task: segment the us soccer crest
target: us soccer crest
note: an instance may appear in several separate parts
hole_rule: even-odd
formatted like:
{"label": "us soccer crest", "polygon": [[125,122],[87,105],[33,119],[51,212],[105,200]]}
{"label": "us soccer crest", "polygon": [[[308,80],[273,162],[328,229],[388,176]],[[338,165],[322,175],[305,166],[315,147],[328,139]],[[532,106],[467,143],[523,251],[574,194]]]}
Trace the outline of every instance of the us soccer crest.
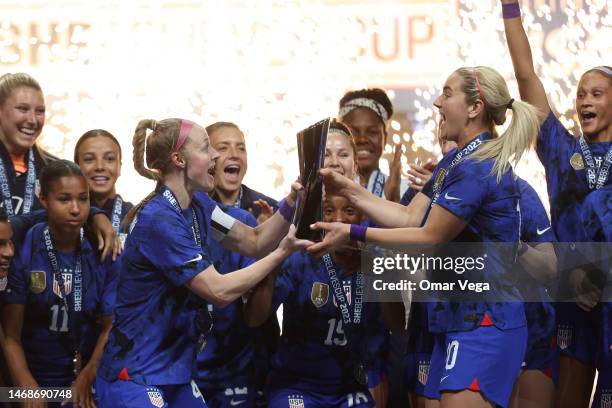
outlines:
{"label": "us soccer crest", "polygon": [[[62,275],[64,283],[64,290],[67,297],[71,292],[72,290],[72,274],[70,273],[62,273]],[[62,296],[59,283],[54,276],[53,279],[53,291],[58,297],[62,298]]]}
{"label": "us soccer crest", "polygon": [[305,407],[304,403],[303,396],[299,395],[291,395],[289,396],[288,397],[288,402],[289,408],[303,408]]}
{"label": "us soccer crest", "polygon": [[320,308],[326,304],[328,300],[329,294],[329,285],[321,282],[314,282],[311,291],[311,301],[315,307]]}
{"label": "us soccer crest", "polygon": [[156,407],[161,408],[164,406],[164,401],[163,397],[160,392],[156,389],[152,389],[148,388],[147,391],[149,399],[152,405]]}
{"label": "us soccer crest", "polygon": [[43,292],[46,288],[46,272],[42,271],[31,271],[30,278],[30,282],[29,286],[31,291],[35,294],[39,294]]}
{"label": "us soccer crest", "polygon": [[418,380],[421,384],[425,386],[427,382],[429,372],[430,368],[430,364],[429,361],[419,361],[418,370]]}
{"label": "us soccer crest", "polygon": [[570,164],[574,170],[581,170],[585,168],[583,159],[580,153],[576,152],[571,156],[570,160]]}
{"label": "us soccer crest", "polygon": [[612,408],[612,390],[607,389],[602,391],[601,395],[600,406],[602,408]]}
{"label": "us soccer crest", "polygon": [[[347,304],[350,306],[351,304],[351,287],[350,283],[347,283],[343,282],[343,287],[346,299]],[[333,297],[333,302],[334,306],[338,307],[335,297]]]}
{"label": "us soccer crest", "polygon": [[564,350],[572,344],[573,330],[571,326],[563,325],[559,325],[557,331],[557,343],[560,349]]}

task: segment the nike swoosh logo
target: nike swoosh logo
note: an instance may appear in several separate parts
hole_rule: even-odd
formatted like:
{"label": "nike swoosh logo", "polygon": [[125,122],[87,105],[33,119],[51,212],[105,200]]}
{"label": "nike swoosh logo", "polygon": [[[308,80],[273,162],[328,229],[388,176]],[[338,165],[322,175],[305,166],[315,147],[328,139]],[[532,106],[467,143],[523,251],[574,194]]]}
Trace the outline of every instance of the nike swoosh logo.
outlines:
{"label": "nike swoosh logo", "polygon": [[449,375],[442,377],[440,381],[440,383],[441,383],[446,380],[449,376]]}
{"label": "nike swoosh logo", "polygon": [[453,197],[454,196],[449,196],[446,192],[444,198],[448,200],[462,200],[461,198]]}
{"label": "nike swoosh logo", "polygon": [[196,262],[202,260],[203,258],[202,254],[198,254],[198,256],[192,259],[185,262],[185,264]]}
{"label": "nike swoosh logo", "polygon": [[540,235],[541,235],[550,229],[551,228],[550,226],[546,228],[542,230],[541,231],[538,227],[537,231],[537,234]]}
{"label": "nike swoosh logo", "polygon": [[247,402],[246,400],[236,401],[235,402],[232,398],[232,400],[230,400],[230,405],[232,406],[236,406],[241,404]]}

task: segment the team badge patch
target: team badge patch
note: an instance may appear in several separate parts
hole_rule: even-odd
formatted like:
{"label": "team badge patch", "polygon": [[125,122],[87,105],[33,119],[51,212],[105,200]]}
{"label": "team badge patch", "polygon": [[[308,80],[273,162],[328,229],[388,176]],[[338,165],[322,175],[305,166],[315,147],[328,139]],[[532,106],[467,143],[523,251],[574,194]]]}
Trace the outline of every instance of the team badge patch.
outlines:
{"label": "team badge patch", "polygon": [[428,361],[419,361],[418,370],[418,380],[421,384],[425,386],[427,383],[428,376],[430,368],[430,362]]}
{"label": "team badge patch", "polygon": [[299,395],[290,395],[292,396],[288,396],[288,400],[289,408],[303,408],[305,407],[303,397]]}
{"label": "team badge patch", "polygon": [[[64,282],[64,287],[66,295],[66,296],[70,295],[70,294],[72,290],[72,274],[70,273],[62,273],[62,275]],[[62,298],[62,296],[59,283],[54,276],[53,281],[53,291],[58,297]]]}
{"label": "team badge patch", "polygon": [[31,271],[30,278],[30,289],[33,293],[38,294],[42,293],[46,288],[46,272],[42,271]]}
{"label": "team badge patch", "polygon": [[571,326],[563,325],[559,325],[557,331],[557,344],[560,349],[564,350],[569,347],[572,343],[573,331]]}
{"label": "team badge patch", "polygon": [[8,281],[8,278],[6,277],[2,277],[4,278],[0,278],[0,292],[4,291],[6,289]]}
{"label": "team badge patch", "polygon": [[160,392],[156,389],[149,389],[148,387],[147,391],[149,399],[152,405],[156,407],[161,408],[165,405],[163,397]]}
{"label": "team badge patch", "polygon": [[612,390],[604,390],[601,395],[600,406],[602,408],[612,408]]}
{"label": "team badge patch", "polygon": [[324,283],[318,282],[314,282],[311,291],[311,300],[314,306],[318,308],[322,307],[327,303],[329,295],[329,285]]}
{"label": "team badge patch", "polygon": [[570,164],[574,170],[581,170],[585,168],[583,159],[580,153],[576,152],[571,156],[570,160]]}

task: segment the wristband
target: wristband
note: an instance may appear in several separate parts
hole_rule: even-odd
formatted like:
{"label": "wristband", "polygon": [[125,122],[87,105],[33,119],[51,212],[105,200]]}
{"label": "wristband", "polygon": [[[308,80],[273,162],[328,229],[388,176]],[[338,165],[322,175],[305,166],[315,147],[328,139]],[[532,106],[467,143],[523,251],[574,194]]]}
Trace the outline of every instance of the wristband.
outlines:
{"label": "wristband", "polygon": [[519,245],[518,249],[517,254],[518,257],[522,256],[529,248],[529,245],[521,241],[519,241]]}
{"label": "wristband", "polygon": [[293,216],[294,210],[295,208],[289,205],[285,199],[282,199],[280,203],[279,209],[278,211],[282,216],[288,223],[291,223]]}
{"label": "wristband", "polygon": [[514,2],[516,3],[509,3],[502,4],[502,14],[504,19],[510,19],[518,17],[520,17],[520,6],[518,2]]}
{"label": "wristband", "polygon": [[350,227],[350,239],[354,241],[357,241],[366,242],[366,235],[367,227],[364,226],[359,224],[351,224]]}

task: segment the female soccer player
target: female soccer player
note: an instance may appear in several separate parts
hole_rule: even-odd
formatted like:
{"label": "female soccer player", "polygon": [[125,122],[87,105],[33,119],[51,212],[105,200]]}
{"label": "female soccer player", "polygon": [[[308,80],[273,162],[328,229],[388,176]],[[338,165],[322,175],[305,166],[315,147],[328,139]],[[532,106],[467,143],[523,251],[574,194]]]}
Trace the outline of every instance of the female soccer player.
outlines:
{"label": "female soccer player", "polygon": [[[380,383],[380,378],[371,379],[367,376],[380,377],[387,338],[387,331],[383,325],[379,307],[376,303],[363,303],[363,274],[360,268],[360,254],[356,248],[343,248],[317,259],[307,254],[294,254],[281,267],[279,277],[268,277],[264,284],[258,286],[247,302],[245,315],[250,324],[257,325],[283,303],[283,328],[279,350],[273,358],[269,394],[269,406],[274,408],[299,406],[312,407],[374,407],[374,401],[368,390],[368,382]],[[323,204],[323,219],[328,222],[359,223],[362,219],[361,214],[344,197],[326,195]]]}
{"label": "female soccer player", "polygon": [[[612,68],[604,66],[593,68],[583,74],[578,85],[575,106],[583,136],[576,137],[568,132],[552,111],[549,105],[543,85],[536,73],[527,36],[521,23],[519,4],[512,0],[502,0],[506,37],[522,99],[537,107],[541,114],[541,127],[537,143],[537,153],[546,171],[546,175],[553,228],[559,242],[583,242],[586,238],[580,235],[577,225],[581,225],[580,206],[587,194],[608,184],[612,158]],[[593,381],[599,322],[599,307],[589,312],[580,309],[574,303],[557,303],[558,344],[560,355],[560,384],[556,399],[557,407],[587,406],[589,402]],[[564,283],[569,280],[569,271],[561,271],[561,278]],[[566,264],[562,258],[559,266]]]}
{"label": "female soccer player", "polygon": [[103,210],[110,220],[116,234],[120,235],[120,224],[133,206],[130,202],[125,202],[121,196],[116,192],[116,182],[121,173],[122,155],[120,144],[110,132],[102,129],[96,129],[85,132],[77,141],[74,151],[74,160],[80,167],[88,182],[93,203],[97,207]]}
{"label": "female soccer player", "polygon": [[212,145],[219,154],[217,162],[218,169],[215,173],[215,190],[211,197],[221,203],[247,210],[254,214],[260,224],[268,218],[279,208],[277,201],[265,195],[246,186],[242,182],[247,170],[247,152],[244,134],[236,124],[229,122],[216,122],[206,127]]}
{"label": "female soccer player", "polygon": [[[152,403],[161,406],[206,406],[193,380],[196,351],[204,348],[209,327],[208,316],[200,297],[222,307],[237,299],[262,279],[294,250],[306,247],[310,242],[295,239],[292,232],[279,244],[280,240],[289,228],[294,192],[271,218],[255,229],[247,227],[222,212],[207,195],[214,187],[214,169],[217,153],[210,145],[206,131],[191,121],[177,119],[167,119],[162,121],[144,120],[138,123],[133,140],[135,168],[141,175],[159,181],[156,190],[133,209],[124,222],[130,225],[118,287],[114,323],[97,377],[97,391],[102,406],[125,407],[146,407]],[[206,243],[209,234],[229,248],[249,256],[263,258],[246,268],[227,274],[219,274],[211,263]]]}
{"label": "female soccer player", "polygon": [[[77,165],[64,159],[48,163],[41,173],[41,202],[48,212],[48,221],[34,226],[28,233],[11,267],[2,320],[6,338],[6,356],[17,386],[33,388],[38,386],[59,387],[73,386],[75,406],[93,407],[91,388],[111,325],[116,281],[116,272],[111,261],[100,263],[97,255],[82,232],[89,210],[89,192],[86,180]],[[98,326],[101,318],[103,327]]]}
{"label": "female soccer player", "polygon": [[[455,154],[446,156],[435,170],[429,213],[423,227],[403,227],[419,225],[421,220],[415,217],[414,202],[423,202],[420,192],[408,207],[386,202],[373,196],[344,178],[325,169],[321,170],[328,189],[341,193],[379,225],[405,228],[379,229],[336,223],[315,223],[313,228],[327,231],[323,241],[308,248],[315,254],[323,253],[330,248],[345,244],[351,238],[372,243],[435,244],[453,241],[477,241],[490,252],[486,260],[482,278],[491,285],[490,295],[500,300],[520,300],[518,292],[507,280],[506,270],[513,262],[513,251],[500,249],[491,243],[518,242],[520,222],[518,210],[519,190],[511,170],[509,159],[518,160],[535,139],[537,131],[537,115],[535,109],[527,103],[512,100],[504,80],[496,71],[487,67],[459,68],[449,77],[434,104],[440,111],[446,138],[457,142],[460,150]],[[431,331],[444,334],[444,346],[438,353],[446,351],[446,364],[435,368],[436,348],[433,355],[429,376],[438,375],[442,407],[484,407],[494,403],[506,407],[524,355],[527,332],[523,305],[517,302],[493,302],[477,301],[449,302],[440,301],[429,305],[429,324]],[[497,138],[494,126],[503,124],[510,108],[514,114],[507,130]],[[452,278],[454,272],[434,271],[433,276]],[[465,279],[474,278],[466,272]],[[436,359],[443,363],[444,357]]]}
{"label": "female soccer player", "polygon": [[8,73],[0,77],[0,142],[0,183],[2,187],[2,202],[10,217],[14,215],[28,212],[41,207],[37,197],[37,189],[38,177],[42,169],[48,162],[56,159],[36,146],[35,142],[42,132],[45,120],[45,104],[42,90],[38,82],[28,74],[20,73],[12,74]]}
{"label": "female soccer player", "polygon": [[387,138],[387,130],[388,122],[393,113],[393,105],[384,90],[377,88],[347,92],[340,100],[338,118],[342,122],[349,126],[355,139],[357,150],[356,160],[359,172],[359,182],[371,192],[380,197],[384,197],[397,203],[408,187],[407,180],[401,180],[400,162],[401,146],[396,146],[394,159],[390,166],[391,173],[389,177],[379,170],[379,161],[382,155]]}

